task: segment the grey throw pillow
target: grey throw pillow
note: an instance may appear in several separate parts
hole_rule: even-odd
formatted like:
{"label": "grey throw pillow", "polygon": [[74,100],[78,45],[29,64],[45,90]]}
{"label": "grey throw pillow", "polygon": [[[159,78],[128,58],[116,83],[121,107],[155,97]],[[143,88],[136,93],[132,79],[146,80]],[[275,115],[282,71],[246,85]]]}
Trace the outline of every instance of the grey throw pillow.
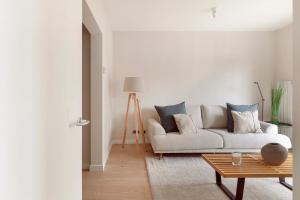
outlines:
{"label": "grey throw pillow", "polygon": [[174,105],[164,106],[154,106],[159,115],[161,124],[167,133],[170,132],[178,132],[178,129],[175,121],[173,115],[178,114],[187,114],[186,111],[185,102],[182,102],[182,103]]}
{"label": "grey throw pillow", "polygon": [[257,104],[245,105],[236,105],[228,103],[227,104],[227,126],[228,132],[233,132],[234,130],[234,122],[232,114],[232,111],[242,112],[249,111],[253,111],[258,110],[258,102]]}

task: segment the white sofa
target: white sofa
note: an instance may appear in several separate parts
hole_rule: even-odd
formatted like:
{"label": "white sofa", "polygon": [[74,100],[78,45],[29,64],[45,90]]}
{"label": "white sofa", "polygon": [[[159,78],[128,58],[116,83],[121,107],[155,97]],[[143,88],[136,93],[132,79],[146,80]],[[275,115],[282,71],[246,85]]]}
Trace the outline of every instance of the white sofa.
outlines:
{"label": "white sofa", "polygon": [[148,119],[147,127],[147,131],[154,153],[158,153],[162,155],[164,153],[211,153],[232,152],[236,151],[243,152],[259,152],[262,146],[268,143],[277,142],[288,148],[292,148],[290,139],[286,136],[278,133],[278,126],[264,122],[260,122],[263,133],[231,133],[227,131],[227,117],[226,108],[221,106],[203,106],[193,106],[187,108],[187,112],[192,118],[197,128],[197,132],[193,134],[179,134],[178,132],[166,133],[164,129],[156,118],[152,118]]}

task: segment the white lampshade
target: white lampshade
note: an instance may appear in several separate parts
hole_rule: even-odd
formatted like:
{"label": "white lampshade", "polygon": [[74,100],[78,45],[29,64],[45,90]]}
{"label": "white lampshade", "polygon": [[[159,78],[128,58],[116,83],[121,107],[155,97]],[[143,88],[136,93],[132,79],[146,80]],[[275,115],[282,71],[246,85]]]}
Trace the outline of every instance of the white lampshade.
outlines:
{"label": "white lampshade", "polygon": [[143,92],[144,90],[144,79],[141,77],[126,77],[124,82],[124,86],[123,90],[124,92],[135,93]]}

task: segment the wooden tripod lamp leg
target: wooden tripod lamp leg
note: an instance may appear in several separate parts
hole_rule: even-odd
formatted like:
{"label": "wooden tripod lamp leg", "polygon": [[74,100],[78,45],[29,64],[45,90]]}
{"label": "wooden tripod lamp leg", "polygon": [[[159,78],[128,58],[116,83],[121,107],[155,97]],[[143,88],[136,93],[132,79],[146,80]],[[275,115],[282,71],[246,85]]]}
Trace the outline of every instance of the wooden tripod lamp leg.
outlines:
{"label": "wooden tripod lamp leg", "polygon": [[147,153],[145,138],[145,131],[142,119],[141,109],[140,106],[140,102],[138,98],[136,98],[138,110],[139,118],[139,123],[141,128],[141,132],[143,141],[144,148]]}
{"label": "wooden tripod lamp leg", "polygon": [[138,117],[138,113],[137,104],[136,94],[133,94],[134,104],[135,120],[135,132],[136,130],[135,135],[135,141],[138,146],[139,143],[139,137],[138,133],[139,129]]}
{"label": "wooden tripod lamp leg", "polygon": [[126,136],[128,127],[128,115],[130,106],[130,102],[132,97],[132,95],[130,92],[128,98],[127,108],[125,116],[125,126],[123,138],[122,148],[124,148]]}

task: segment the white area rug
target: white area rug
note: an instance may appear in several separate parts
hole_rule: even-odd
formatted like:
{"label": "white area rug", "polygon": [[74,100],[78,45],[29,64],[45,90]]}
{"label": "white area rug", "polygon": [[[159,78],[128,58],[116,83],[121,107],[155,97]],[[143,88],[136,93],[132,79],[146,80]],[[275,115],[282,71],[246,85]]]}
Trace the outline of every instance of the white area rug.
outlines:
{"label": "white area rug", "polygon": [[[229,199],[215,183],[215,171],[199,156],[197,157],[164,157],[161,161],[157,158],[151,157],[146,158],[147,169],[151,187],[153,198],[155,200],[227,200]],[[286,188],[279,183],[277,178],[255,179],[246,178],[244,194],[244,200],[292,200],[292,191]],[[236,186],[236,179],[226,179],[222,178],[224,184],[235,194]],[[287,182],[291,183],[292,179],[287,179]]]}

